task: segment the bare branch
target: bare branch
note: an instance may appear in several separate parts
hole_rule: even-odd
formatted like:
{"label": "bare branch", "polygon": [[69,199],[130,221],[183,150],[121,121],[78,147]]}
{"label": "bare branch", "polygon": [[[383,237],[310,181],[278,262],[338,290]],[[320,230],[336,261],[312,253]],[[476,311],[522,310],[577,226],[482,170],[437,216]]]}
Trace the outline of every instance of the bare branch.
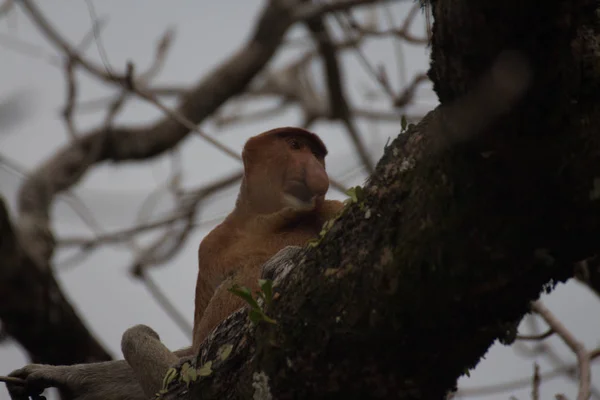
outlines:
{"label": "bare branch", "polygon": [[353,121],[348,102],[344,93],[341,74],[335,48],[332,41],[324,21],[319,16],[306,21],[307,26],[311,32],[318,45],[319,51],[323,60],[327,79],[328,92],[330,109],[330,117],[336,119],[340,119],[346,128],[350,138],[357,151],[358,154],[366,169],[371,174],[374,170],[374,166],[369,154]]}
{"label": "bare branch", "polygon": [[123,84],[125,81],[125,75],[118,76],[110,72],[106,72],[104,68],[95,64],[88,60],[81,57],[78,51],[70,46],[70,45],[54,28],[46,19],[37,7],[32,0],[21,0],[19,2],[27,13],[44,35],[60,48],[65,55],[76,62],[93,75],[107,81],[117,82]]}
{"label": "bare branch", "polygon": [[[460,388],[456,393],[458,395],[462,397],[480,397],[525,388],[531,385],[531,378],[525,376],[524,378],[501,383],[497,383],[492,385],[478,386]],[[577,364],[567,365],[555,368],[547,372],[539,374],[540,383],[563,377],[577,370]],[[600,347],[590,352],[590,360],[594,360],[600,357]]]}
{"label": "bare branch", "polygon": [[588,400],[591,394],[590,391],[591,380],[590,355],[586,350],[584,345],[576,339],[568,329],[554,316],[550,310],[543,305],[540,301],[532,302],[532,309],[539,314],[554,331],[577,356],[580,376],[579,383],[579,392],[577,398],[579,400]]}
{"label": "bare branch", "polygon": [[547,331],[541,334],[535,335],[517,335],[517,339],[520,340],[524,340],[537,341],[545,339],[551,336],[555,333],[553,329],[548,329]]}
{"label": "bare branch", "polygon": [[[21,234],[26,237],[32,251],[44,260],[51,256],[54,247],[48,239],[48,209],[55,195],[76,183],[92,165],[109,160],[118,161],[150,158],[172,148],[185,138],[193,127],[210,115],[231,97],[239,93],[264,66],[275,52],[292,21],[288,9],[269,4],[263,10],[258,26],[249,41],[220,66],[210,73],[183,97],[175,113],[150,126],[102,128],[81,136],[77,144],[65,147],[43,164],[24,183],[19,194],[20,222]],[[56,44],[70,55],[73,51],[54,31],[47,21],[32,7],[28,7],[34,19]],[[176,121],[171,118],[181,115],[185,119]],[[118,79],[126,83],[125,76]],[[74,57],[79,63],[81,57]],[[27,1],[26,5],[31,6],[31,2]],[[103,71],[100,76],[106,76]]]}
{"label": "bare branch", "polygon": [[360,6],[370,5],[378,3],[383,3],[389,1],[397,1],[395,0],[336,0],[338,1],[313,3],[311,2],[305,2],[302,6],[298,7],[294,13],[294,18],[299,21],[302,20],[307,20],[320,17],[329,12],[341,11]]}
{"label": "bare branch", "polygon": [[144,284],[154,298],[169,317],[190,340],[192,339],[192,332],[193,328],[188,320],[168,298],[152,278],[146,269],[141,269],[138,277],[142,280]]}
{"label": "bare branch", "polygon": [[539,392],[541,380],[540,377],[539,369],[539,365],[536,363],[534,363],[534,371],[532,379],[532,400],[539,400]]}

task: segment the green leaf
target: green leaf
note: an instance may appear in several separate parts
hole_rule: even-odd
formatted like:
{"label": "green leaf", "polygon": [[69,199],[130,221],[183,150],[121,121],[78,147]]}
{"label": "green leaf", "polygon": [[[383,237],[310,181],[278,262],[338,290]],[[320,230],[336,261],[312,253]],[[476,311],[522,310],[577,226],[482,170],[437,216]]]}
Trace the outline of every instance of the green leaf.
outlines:
{"label": "green leaf", "polygon": [[177,377],[177,370],[174,368],[169,368],[166,373],[164,379],[163,377],[162,389],[166,389],[171,382]]}
{"label": "green leaf", "polygon": [[251,309],[249,312],[249,318],[252,323],[256,325],[259,322],[263,319],[263,312],[258,309]]}
{"label": "green leaf", "polygon": [[247,287],[243,287],[236,284],[229,288],[228,291],[244,300],[253,308],[259,308],[258,304],[254,298],[253,297],[251,291]]}
{"label": "green leaf", "polygon": [[259,279],[259,281],[258,282],[262,292],[264,293],[264,298],[267,305],[270,305],[273,297],[273,283],[271,280],[263,279]]}
{"label": "green leaf", "polygon": [[306,245],[308,246],[306,247],[312,248],[310,247],[315,247],[320,243],[320,239],[316,238],[314,238],[309,240],[308,240]]}
{"label": "green leaf", "polygon": [[353,203],[357,202],[358,200],[356,193],[356,189],[355,187],[351,187],[344,193],[347,195],[348,195]]}
{"label": "green leaf", "polygon": [[407,124],[408,126],[407,120],[405,115],[402,115],[401,120],[401,131],[404,132],[407,128]]}
{"label": "green leaf", "polygon": [[232,351],[233,347],[233,345],[229,344],[225,344],[219,348],[217,353],[221,361],[225,361],[228,358]]}
{"label": "green leaf", "polygon": [[189,363],[185,363],[182,365],[181,374],[181,380],[185,383],[188,388],[190,384],[190,383],[197,380],[198,376],[197,372],[195,368],[191,368],[191,366]]}
{"label": "green leaf", "polygon": [[357,199],[359,202],[364,200],[365,196],[364,194],[364,190],[362,186],[356,186],[355,189],[355,191]]}
{"label": "green leaf", "polygon": [[346,193],[350,198],[352,203],[356,203],[361,202],[364,198],[364,191],[362,187],[361,186],[358,186],[350,188],[346,191]]}
{"label": "green leaf", "polygon": [[212,365],[212,361],[208,361],[208,362],[198,369],[198,375],[202,377],[210,376],[212,373],[212,368],[211,370]]}
{"label": "green leaf", "polygon": [[273,325],[277,324],[277,322],[276,320],[271,318],[265,314],[263,312],[263,321]]}
{"label": "green leaf", "polygon": [[182,364],[181,368],[181,372],[182,374],[187,372],[189,370],[190,366],[191,366],[189,362],[184,362],[186,363]]}

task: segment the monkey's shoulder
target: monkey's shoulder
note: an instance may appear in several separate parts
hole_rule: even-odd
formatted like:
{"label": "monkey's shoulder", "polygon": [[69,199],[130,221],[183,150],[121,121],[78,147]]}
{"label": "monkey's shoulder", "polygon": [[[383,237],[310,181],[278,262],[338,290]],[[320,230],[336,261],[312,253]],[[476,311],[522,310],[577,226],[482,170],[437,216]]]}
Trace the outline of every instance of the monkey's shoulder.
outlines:
{"label": "monkey's shoulder", "polygon": [[232,245],[240,241],[244,234],[227,220],[218,225],[205,236],[200,243],[198,251],[199,257],[205,257],[218,254],[224,251]]}

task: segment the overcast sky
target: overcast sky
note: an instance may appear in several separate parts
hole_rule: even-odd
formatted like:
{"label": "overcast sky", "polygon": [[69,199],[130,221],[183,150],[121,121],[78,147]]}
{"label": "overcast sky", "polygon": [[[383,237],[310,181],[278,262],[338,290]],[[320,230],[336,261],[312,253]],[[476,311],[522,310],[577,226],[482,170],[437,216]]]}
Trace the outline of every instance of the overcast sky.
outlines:
{"label": "overcast sky", "polygon": [[[235,1],[181,0],[169,2],[155,0],[133,1],[104,0],[94,2],[95,14],[109,19],[100,37],[112,69],[121,71],[127,61],[133,61],[138,71],[144,70],[153,58],[156,40],[170,27],[176,29],[176,36],[165,66],[155,83],[183,86],[195,83],[241,44],[248,35],[263,2],[255,0]],[[12,46],[15,38],[36,47],[44,55],[58,54],[20,11],[16,16],[0,22],[0,59],[2,63],[0,102],[15,94],[27,107],[25,119],[0,132],[0,156],[31,170],[65,144],[68,138],[60,113],[65,101],[66,88],[63,70],[51,64],[43,57],[23,53]],[[94,334],[116,357],[120,357],[119,343],[122,332],[133,324],[143,323],[154,327],[169,348],[186,346],[190,339],[169,319],[141,283],[131,278],[126,270],[134,258],[127,246],[104,247],[73,267],[60,267],[70,254],[60,250],[55,259],[58,279],[64,291]],[[165,185],[172,169],[173,158],[164,156],[143,163],[107,164],[94,168],[72,192],[87,205],[106,233],[135,224],[140,207],[157,186]],[[192,322],[194,289],[197,270],[196,248],[201,239],[233,206],[237,188],[233,188],[201,209],[202,227],[191,235],[182,251],[166,265],[153,268],[150,274],[179,310]],[[569,282],[543,298],[546,305],[590,348],[600,345],[599,299],[579,284]],[[525,357],[513,348],[495,344],[469,378],[460,379],[460,388],[472,387],[530,377],[534,360],[540,364],[542,373],[555,367],[545,356]],[[179,146],[185,187],[198,187],[240,169],[240,164],[215,150],[198,137],[191,135]],[[373,64],[386,66],[390,80],[398,88],[416,74],[426,70],[429,54],[425,47],[402,45],[400,49],[388,41],[370,41],[365,52]],[[321,123],[313,127],[329,148],[328,167],[330,175],[348,185],[362,184],[367,176],[354,156],[353,149],[343,130],[333,124]],[[37,5],[67,39],[76,45],[89,31],[92,23],[87,2],[67,0],[38,1]],[[220,130],[210,122],[201,127],[239,151],[248,137],[273,127],[301,124],[300,114],[293,109],[277,117],[243,125],[232,125]],[[377,89],[354,55],[350,53],[343,56],[346,80],[354,105],[391,110],[383,96],[380,100],[367,98],[364,91]],[[59,200],[53,210],[53,227],[60,237],[91,236],[90,231],[68,204],[68,196]],[[399,132],[398,123],[376,124],[361,122],[358,127],[374,161],[381,157],[386,140]],[[151,122],[162,115],[154,106],[135,100],[117,120],[118,124],[138,124]],[[9,340],[0,345],[0,376],[29,362],[16,342]],[[23,177],[0,164],[0,192],[8,201],[14,216],[16,209],[16,196]],[[84,73],[78,73],[80,98],[90,100],[117,92]],[[557,391],[575,399],[576,384],[560,377],[542,385],[542,398],[551,398]],[[437,104],[435,95],[427,83],[418,91],[416,103],[406,113],[425,113]],[[102,123],[104,112],[77,113],[76,123],[82,133]],[[575,357],[557,337],[547,340],[567,364],[575,363]],[[160,196],[150,218],[162,215],[172,206],[168,195]],[[485,398],[507,399],[511,394],[520,399],[530,398],[530,386]],[[404,2],[393,9],[395,21],[400,21],[413,2]],[[283,65],[299,52],[287,52],[278,55],[273,65]],[[92,44],[86,51],[86,56],[100,63],[98,47]],[[413,31],[422,36],[424,19],[420,14]],[[595,366],[592,378],[600,388],[600,368]],[[397,72],[399,53],[406,71]],[[305,32],[297,27],[289,35],[302,36]],[[344,199],[342,194],[331,191],[332,198]],[[141,246],[153,237],[149,235],[138,242]],[[524,322],[520,329],[526,333],[530,326]],[[0,399],[8,395],[0,386]],[[540,331],[547,328],[539,321]]]}

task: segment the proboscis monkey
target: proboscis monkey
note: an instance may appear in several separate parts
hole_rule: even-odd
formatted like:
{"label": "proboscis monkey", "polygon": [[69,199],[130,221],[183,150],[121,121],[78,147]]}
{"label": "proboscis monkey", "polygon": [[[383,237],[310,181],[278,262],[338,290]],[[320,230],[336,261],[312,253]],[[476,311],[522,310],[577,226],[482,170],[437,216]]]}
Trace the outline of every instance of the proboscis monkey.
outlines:
{"label": "proboscis monkey", "polygon": [[196,291],[196,302],[193,347],[170,352],[160,341],[157,334],[150,328],[140,325],[131,328],[124,333],[121,345],[125,360],[68,366],[30,364],[10,374],[27,380],[29,389],[13,385],[8,386],[14,400],[24,400],[34,387],[39,392],[48,387],[58,387],[68,392],[73,400],[140,400],[149,398],[156,392],[168,367],[178,362],[180,358],[192,356],[209,333],[224,319],[243,305],[243,301],[227,291],[235,283],[257,290],[262,265],[286,246],[301,246],[319,233],[323,223],[334,216],[343,206],[341,202],[323,199],[329,186],[324,160],[327,150],[318,136],[302,129],[287,127],[265,132],[248,140],[243,150],[244,176],[235,208],[227,218],[204,238],[199,248],[199,272]]}
{"label": "proboscis monkey", "polygon": [[329,186],[329,180],[325,167],[326,146],[316,134],[298,128],[286,127],[271,130],[249,139],[243,149],[244,175],[235,208],[224,221],[207,235],[198,247],[199,269],[196,291],[193,343],[194,352],[214,328],[224,319],[243,305],[243,300],[227,291],[235,284],[257,290],[262,265],[284,247],[292,245],[300,246],[318,235],[325,221],[333,217],[344,205],[338,201],[324,199]]}

